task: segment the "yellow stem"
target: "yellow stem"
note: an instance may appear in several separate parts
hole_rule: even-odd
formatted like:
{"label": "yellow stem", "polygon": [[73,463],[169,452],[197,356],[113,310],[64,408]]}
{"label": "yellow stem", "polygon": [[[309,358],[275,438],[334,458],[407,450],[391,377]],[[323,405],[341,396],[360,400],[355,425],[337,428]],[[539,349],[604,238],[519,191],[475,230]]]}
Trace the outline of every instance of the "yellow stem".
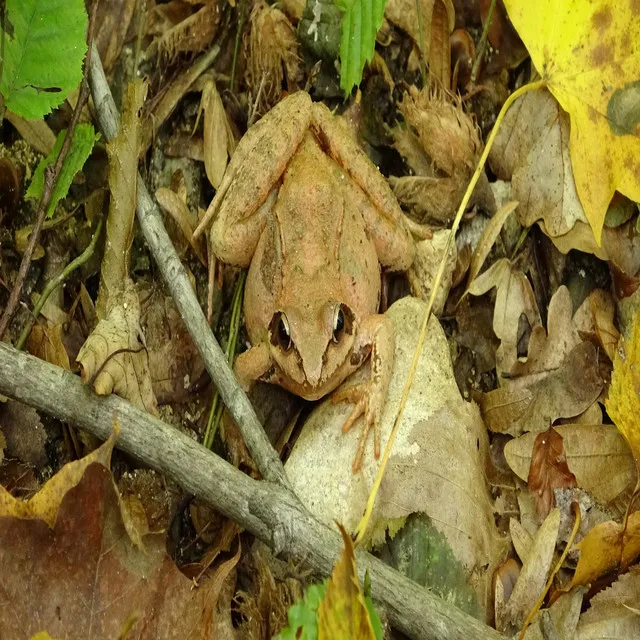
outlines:
{"label": "yellow stem", "polygon": [[487,140],[485,148],[458,209],[439,267],[423,319],[417,344],[415,349],[411,367],[403,392],[400,404],[389,439],[387,443],[379,469],[367,502],[365,512],[356,529],[356,545],[360,544],[364,538],[366,530],[386,467],[397,431],[400,424],[410,389],[414,378],[419,358],[425,339],[428,322],[444,271],[447,257],[451,249],[459,225],[472,193],[480,177],[501,123],[507,111],[516,99],[528,92],[539,89],[545,86],[545,82],[541,80],[523,86],[512,93],[505,102],[497,117],[496,122]]}

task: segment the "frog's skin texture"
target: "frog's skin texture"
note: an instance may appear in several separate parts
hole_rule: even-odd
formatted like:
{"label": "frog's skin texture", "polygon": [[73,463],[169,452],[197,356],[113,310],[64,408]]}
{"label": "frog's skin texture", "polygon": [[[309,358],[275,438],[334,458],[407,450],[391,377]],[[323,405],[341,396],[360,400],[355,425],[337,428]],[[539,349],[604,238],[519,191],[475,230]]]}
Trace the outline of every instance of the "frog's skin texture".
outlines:
{"label": "frog's skin texture", "polygon": [[277,384],[306,399],[315,400],[330,393],[371,356],[371,378],[364,384],[333,396],[335,400],[350,400],[356,404],[343,429],[347,431],[362,414],[364,422],[353,469],[359,469],[369,431],[373,429],[375,457],[380,453],[379,423],[387,392],[394,356],[394,333],[388,318],[378,314],[382,268],[404,272],[413,262],[414,245],[402,213],[384,178],[352,139],[344,122],[333,116],[323,104],[315,103],[302,91],[284,99],[247,132],[239,144],[221,184],[196,234],[215,216],[210,237],[212,251],[219,260],[250,269],[246,283],[244,312],[252,347],[237,358],[235,370],[244,388],[259,380]]}

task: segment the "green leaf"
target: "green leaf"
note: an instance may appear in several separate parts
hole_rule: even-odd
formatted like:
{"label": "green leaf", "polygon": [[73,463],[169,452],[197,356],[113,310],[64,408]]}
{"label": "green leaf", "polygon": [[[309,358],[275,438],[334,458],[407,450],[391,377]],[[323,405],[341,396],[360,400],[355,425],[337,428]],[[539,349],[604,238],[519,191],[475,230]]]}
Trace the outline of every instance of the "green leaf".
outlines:
{"label": "green leaf", "polygon": [[[99,134],[95,134],[92,124],[79,124],[75,129],[73,139],[61,170],[46,214],[51,217],[58,202],[67,195],[71,183],[77,172],[81,170],[92,150],[95,141],[99,138]],[[42,195],[44,183],[44,176],[45,168],[56,162],[64,140],[66,130],[62,130],[58,135],[55,146],[47,156],[41,160],[36,169],[31,183],[25,195],[26,197],[39,199]]]}
{"label": "green leaf", "polygon": [[6,0],[5,54],[0,89],[8,109],[27,119],[41,118],[63,102],[69,92],[78,86],[82,78],[82,62],[87,49],[85,38],[88,20],[83,0]]}
{"label": "green leaf", "polygon": [[353,87],[360,83],[365,62],[371,60],[374,54],[376,34],[382,23],[386,0],[336,0],[337,5],[343,12],[340,49],[341,69],[341,75],[340,84],[346,95],[350,93]]}
{"label": "green leaf", "polygon": [[307,590],[303,599],[298,601],[291,606],[288,612],[288,620],[289,626],[282,630],[273,640],[317,640],[318,635],[317,614],[318,607],[325,595],[328,581],[311,585]]}

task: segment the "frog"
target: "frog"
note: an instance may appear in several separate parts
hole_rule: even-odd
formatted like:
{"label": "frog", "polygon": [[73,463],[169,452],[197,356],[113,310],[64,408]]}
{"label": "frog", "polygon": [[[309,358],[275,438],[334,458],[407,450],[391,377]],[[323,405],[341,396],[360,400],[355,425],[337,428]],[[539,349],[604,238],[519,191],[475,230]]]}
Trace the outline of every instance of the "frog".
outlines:
{"label": "frog", "polygon": [[[234,371],[245,391],[258,381],[276,384],[307,400],[317,400],[331,394],[334,402],[349,401],[354,405],[343,425],[343,432],[349,431],[362,416],[362,424],[353,463],[354,474],[360,470],[367,442],[373,430],[375,459],[380,457],[380,425],[393,365],[396,338],[390,320],[380,312],[381,271],[404,272],[412,265],[416,248],[406,219],[385,179],[352,136],[345,121],[302,91],[288,95],[248,130],[236,148],[217,191],[195,233],[196,237],[212,222],[208,242],[213,255],[224,263],[248,269],[244,297],[245,324],[251,346],[235,360]],[[364,382],[334,391],[351,375],[370,359],[370,374]]]}

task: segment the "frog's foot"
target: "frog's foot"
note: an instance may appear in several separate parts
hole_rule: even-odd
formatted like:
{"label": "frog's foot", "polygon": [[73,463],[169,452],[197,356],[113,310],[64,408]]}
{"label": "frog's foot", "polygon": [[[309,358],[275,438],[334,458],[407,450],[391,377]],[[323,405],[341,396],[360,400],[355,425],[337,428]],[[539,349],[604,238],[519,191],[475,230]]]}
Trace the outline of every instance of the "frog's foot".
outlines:
{"label": "frog's foot", "polygon": [[332,403],[347,401],[356,403],[343,425],[342,432],[346,433],[352,428],[359,417],[363,415],[363,423],[353,464],[353,473],[357,473],[360,469],[368,436],[372,428],[374,433],[374,455],[377,460],[380,455],[380,416],[382,411],[383,403],[377,400],[375,392],[373,393],[371,382],[366,382],[342,390],[332,395]]}

